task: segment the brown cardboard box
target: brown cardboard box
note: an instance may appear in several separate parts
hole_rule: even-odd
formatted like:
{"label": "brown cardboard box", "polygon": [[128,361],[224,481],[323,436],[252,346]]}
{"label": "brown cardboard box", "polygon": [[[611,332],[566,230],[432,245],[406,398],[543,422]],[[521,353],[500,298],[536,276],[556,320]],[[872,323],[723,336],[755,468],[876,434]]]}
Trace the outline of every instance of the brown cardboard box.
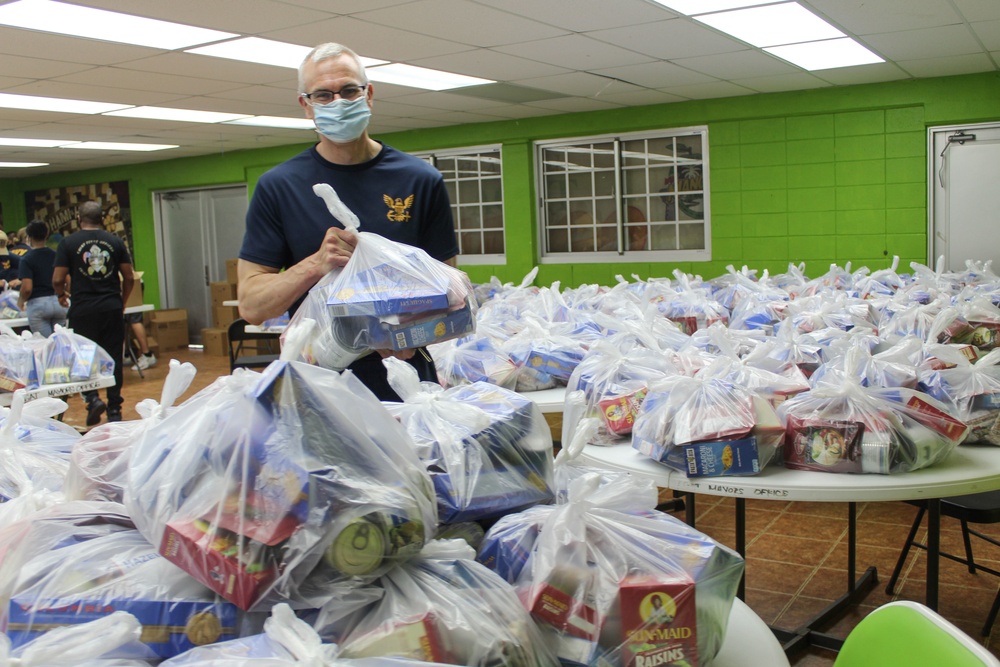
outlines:
{"label": "brown cardboard box", "polygon": [[139,271],[134,271],[135,281],[133,288],[124,306],[126,308],[143,305],[143,297],[141,283],[143,272]]}
{"label": "brown cardboard box", "polygon": [[228,259],[226,262],[226,279],[228,283],[235,285],[238,283],[237,259]]}
{"label": "brown cardboard box", "polygon": [[169,309],[154,311],[151,316],[151,324],[149,334],[156,338],[162,351],[166,351],[184,348],[189,344],[188,323],[186,309]]}
{"label": "brown cardboard box", "polygon": [[204,354],[216,356],[228,356],[229,349],[227,328],[204,328],[202,331],[202,341]]}
{"label": "brown cardboard box", "polygon": [[214,326],[220,328],[226,328],[234,321],[239,318],[238,306],[224,306],[218,305],[213,308],[213,314]]}
{"label": "brown cardboard box", "polygon": [[237,297],[236,286],[228,282],[211,282],[210,286],[212,298],[212,304],[213,308],[223,306],[223,302],[229,300],[235,300]]}

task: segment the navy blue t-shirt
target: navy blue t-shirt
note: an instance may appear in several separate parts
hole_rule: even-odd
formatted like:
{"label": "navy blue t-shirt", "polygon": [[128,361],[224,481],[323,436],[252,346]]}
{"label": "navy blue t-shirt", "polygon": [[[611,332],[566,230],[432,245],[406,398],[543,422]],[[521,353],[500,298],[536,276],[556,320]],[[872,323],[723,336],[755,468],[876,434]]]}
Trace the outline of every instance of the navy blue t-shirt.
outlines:
{"label": "navy blue t-shirt", "polygon": [[239,257],[253,263],[280,269],[296,264],[317,251],[328,228],[332,226],[343,228],[343,224],[331,215],[322,200],[313,193],[313,185],[320,183],[329,183],[345,204],[360,219],[360,231],[376,233],[392,240],[421,248],[434,258],[443,261],[459,254],[449,200],[442,176],[435,168],[423,160],[386,146],[371,160],[357,165],[337,165],[322,158],[314,146],[265,173],[258,182],[247,214],[245,235]]}
{"label": "navy blue t-shirt", "polygon": [[55,295],[52,280],[56,252],[52,249],[45,246],[31,250],[21,258],[19,269],[19,277],[22,281],[26,279],[32,280],[32,292],[29,300]]}

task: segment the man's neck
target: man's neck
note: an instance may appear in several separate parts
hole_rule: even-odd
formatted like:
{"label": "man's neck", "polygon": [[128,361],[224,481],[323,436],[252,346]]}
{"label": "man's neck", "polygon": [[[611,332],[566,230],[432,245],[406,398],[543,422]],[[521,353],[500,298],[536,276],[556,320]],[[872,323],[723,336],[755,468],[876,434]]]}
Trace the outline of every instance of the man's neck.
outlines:
{"label": "man's neck", "polygon": [[356,141],[344,144],[335,143],[321,135],[317,150],[324,159],[332,163],[340,165],[351,165],[364,163],[376,157],[383,146],[368,137],[367,132]]}
{"label": "man's neck", "polygon": [[81,230],[88,230],[86,231],[95,230],[99,230],[103,227],[96,225],[81,224],[80,227]]}
{"label": "man's neck", "polygon": [[41,248],[46,246],[45,241],[40,241],[28,240],[28,244],[32,249],[36,249]]}

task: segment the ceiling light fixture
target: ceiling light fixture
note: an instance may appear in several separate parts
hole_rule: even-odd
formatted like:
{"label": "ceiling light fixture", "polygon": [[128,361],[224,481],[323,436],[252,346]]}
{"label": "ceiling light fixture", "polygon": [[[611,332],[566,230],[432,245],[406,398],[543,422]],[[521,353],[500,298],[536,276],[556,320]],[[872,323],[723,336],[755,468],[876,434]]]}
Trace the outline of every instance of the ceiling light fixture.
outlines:
{"label": "ceiling light fixture", "polygon": [[844,33],[795,2],[787,2],[781,4],[771,5],[696,16],[694,19],[757,47],[765,47],[844,37]]}
{"label": "ceiling light fixture", "polygon": [[764,48],[764,51],[809,71],[813,71],[843,67],[884,62],[884,59],[850,38],[836,39]]}
{"label": "ceiling light fixture", "polygon": [[[310,47],[256,37],[247,37],[185,50],[185,52],[234,60],[297,69],[305,58],[314,48]],[[360,57],[364,67],[388,63],[388,61],[364,57]]]}
{"label": "ceiling light fixture", "polygon": [[139,106],[106,113],[102,115],[112,116],[184,122],[213,123],[219,123],[247,117],[248,114],[228,113],[194,110],[147,106]]}
{"label": "ceiling light fixture", "polygon": [[129,151],[137,151],[141,152],[156,151],[180,147],[176,145],[152,144],[89,141],[63,145],[59,148],[83,149],[88,150]]}
{"label": "ceiling light fixture", "polygon": [[0,107],[5,108],[85,114],[98,114],[126,108],[132,105],[46,97],[0,93]]}
{"label": "ceiling light fixture", "polygon": [[775,0],[653,0],[657,3],[682,14],[690,16],[694,15],[760,5],[767,4]]}
{"label": "ceiling light fixture", "polygon": [[470,86],[494,83],[496,81],[435,70],[401,63],[394,63],[366,68],[369,80],[380,82],[438,91]]}
{"label": "ceiling light fixture", "polygon": [[226,121],[225,124],[230,125],[239,125],[269,127],[288,129],[303,129],[312,130],[316,128],[313,120],[304,118],[296,118],[272,116],[252,116],[231,121]]}
{"label": "ceiling light fixture", "polygon": [[20,0],[0,6],[0,24],[15,27],[113,42],[173,50],[238,37],[238,34],[213,30],[49,0]]}
{"label": "ceiling light fixture", "polygon": [[42,163],[20,162],[0,162],[0,168],[28,168],[35,167],[48,166],[49,163]]}
{"label": "ceiling light fixture", "polygon": [[55,147],[75,142],[75,140],[60,140],[38,139],[32,139],[12,138],[0,137],[0,146],[22,147],[49,148]]}

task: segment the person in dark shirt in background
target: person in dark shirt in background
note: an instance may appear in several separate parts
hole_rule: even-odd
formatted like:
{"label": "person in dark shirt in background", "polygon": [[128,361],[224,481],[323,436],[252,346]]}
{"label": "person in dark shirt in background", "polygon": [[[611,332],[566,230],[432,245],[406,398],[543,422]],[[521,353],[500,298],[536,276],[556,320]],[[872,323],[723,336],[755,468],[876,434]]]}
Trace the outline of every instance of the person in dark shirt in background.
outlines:
{"label": "person in dark shirt in background", "polygon": [[19,308],[26,311],[31,331],[47,337],[51,335],[56,325],[67,326],[67,309],[61,305],[52,285],[52,279],[56,252],[45,244],[49,234],[47,223],[35,219],[25,228],[31,250],[21,258],[19,269],[20,287]]}
{"label": "person in dark shirt in background", "polygon": [[14,232],[14,233],[9,240],[9,245],[8,249],[10,253],[19,257],[23,257],[32,248],[27,242],[27,227],[23,227]]}
{"label": "person in dark shirt in background", "polygon": [[20,258],[16,255],[12,255],[7,247],[8,241],[7,235],[2,231],[0,231],[0,289],[17,289],[20,283],[18,278]]}

